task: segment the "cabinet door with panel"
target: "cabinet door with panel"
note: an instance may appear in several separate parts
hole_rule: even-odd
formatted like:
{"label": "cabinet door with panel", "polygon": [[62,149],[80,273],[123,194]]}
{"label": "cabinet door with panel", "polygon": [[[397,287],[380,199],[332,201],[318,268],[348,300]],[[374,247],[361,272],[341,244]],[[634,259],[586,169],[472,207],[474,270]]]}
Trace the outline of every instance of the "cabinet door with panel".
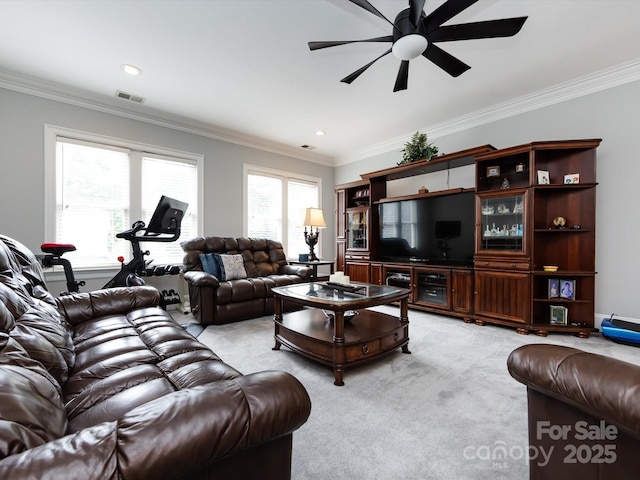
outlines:
{"label": "cabinet door with panel", "polygon": [[376,285],[384,285],[383,270],[383,265],[380,263],[370,263],[370,283]]}
{"label": "cabinet door with panel", "polygon": [[508,324],[515,322],[523,324],[529,323],[531,307],[530,275],[526,273],[486,270],[476,269],[474,275],[474,312],[477,324],[484,324],[483,316],[489,318],[491,322],[499,323],[504,322]]}
{"label": "cabinet door with panel", "polygon": [[472,310],[473,288],[473,276],[471,270],[458,270],[454,269],[451,273],[451,307],[453,311],[463,314],[470,314]]}
{"label": "cabinet door with panel", "polygon": [[370,278],[369,273],[369,262],[356,262],[347,260],[346,263],[345,274],[349,276],[351,281],[369,283]]}

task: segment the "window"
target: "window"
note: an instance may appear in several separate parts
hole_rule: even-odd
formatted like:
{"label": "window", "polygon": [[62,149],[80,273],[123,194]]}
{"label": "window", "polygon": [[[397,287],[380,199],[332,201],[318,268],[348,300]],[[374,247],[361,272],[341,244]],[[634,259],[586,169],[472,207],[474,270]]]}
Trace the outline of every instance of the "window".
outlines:
{"label": "window", "polygon": [[297,258],[298,253],[306,253],[309,249],[305,242],[303,222],[306,207],[320,207],[321,178],[309,177],[248,165],[244,166],[245,187],[245,235],[251,237],[275,239],[282,242],[285,253],[291,258]]}
{"label": "window", "polygon": [[[46,242],[73,243],[77,249],[72,258],[74,268],[113,268],[119,265],[117,258],[121,256],[128,260],[131,256],[131,245],[128,241],[116,238],[116,234],[130,228],[134,221],[141,220],[148,222],[161,196],[165,195],[190,204],[181,224],[181,238],[195,237],[198,233],[199,175],[202,157],[157,149],[144,145],[138,145],[76,132],[62,131],[53,127],[46,127],[47,139],[45,209],[46,223],[45,228]],[[148,258],[156,265],[182,263],[182,251],[178,242],[145,242],[141,246],[152,253]]]}

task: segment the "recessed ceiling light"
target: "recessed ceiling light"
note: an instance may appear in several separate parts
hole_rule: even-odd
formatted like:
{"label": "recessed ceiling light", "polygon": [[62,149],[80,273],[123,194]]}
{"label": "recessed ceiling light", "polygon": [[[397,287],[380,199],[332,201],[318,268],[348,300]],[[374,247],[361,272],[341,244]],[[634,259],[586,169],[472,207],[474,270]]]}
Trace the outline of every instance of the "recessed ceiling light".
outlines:
{"label": "recessed ceiling light", "polygon": [[322,136],[325,135],[326,132],[321,130],[318,130],[314,133],[318,136]]}
{"label": "recessed ceiling light", "polygon": [[137,76],[142,75],[142,70],[135,66],[127,64],[123,64],[122,66],[121,64],[121,69],[126,73],[133,76]]}

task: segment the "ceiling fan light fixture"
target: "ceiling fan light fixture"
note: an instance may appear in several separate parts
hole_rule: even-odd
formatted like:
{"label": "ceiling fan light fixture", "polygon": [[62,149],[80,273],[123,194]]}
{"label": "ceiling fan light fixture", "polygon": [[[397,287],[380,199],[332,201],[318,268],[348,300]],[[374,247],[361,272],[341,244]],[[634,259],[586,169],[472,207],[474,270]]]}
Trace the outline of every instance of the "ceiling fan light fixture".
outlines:
{"label": "ceiling fan light fixture", "polygon": [[423,36],[419,34],[408,34],[395,41],[392,48],[392,52],[397,59],[408,61],[416,58],[422,54],[426,49],[428,45],[427,39]]}

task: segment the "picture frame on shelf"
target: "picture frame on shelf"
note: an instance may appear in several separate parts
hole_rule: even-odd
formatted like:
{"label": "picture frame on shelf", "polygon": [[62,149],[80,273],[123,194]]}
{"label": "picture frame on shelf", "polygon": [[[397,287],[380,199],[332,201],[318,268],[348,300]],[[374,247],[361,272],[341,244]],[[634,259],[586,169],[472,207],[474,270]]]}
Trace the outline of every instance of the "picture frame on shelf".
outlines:
{"label": "picture frame on shelf", "polygon": [[579,173],[575,173],[571,174],[568,174],[564,175],[564,184],[579,184],[580,182],[580,177]]}
{"label": "picture frame on shelf", "polygon": [[500,176],[500,166],[488,166],[486,170],[486,176],[489,177],[496,177]]}
{"label": "picture frame on shelf", "polygon": [[565,279],[560,279],[560,298],[563,298],[571,300],[575,300],[575,280]]}
{"label": "picture frame on shelf", "polygon": [[550,305],[550,324],[557,325],[567,325],[568,318],[568,310],[566,307],[557,305]]}
{"label": "picture frame on shelf", "polygon": [[560,287],[559,279],[557,278],[553,278],[548,280],[548,298],[557,298],[559,297]]}
{"label": "picture frame on shelf", "polygon": [[550,183],[549,171],[543,170],[538,170],[537,172],[537,176],[538,184],[545,185],[551,184]]}

